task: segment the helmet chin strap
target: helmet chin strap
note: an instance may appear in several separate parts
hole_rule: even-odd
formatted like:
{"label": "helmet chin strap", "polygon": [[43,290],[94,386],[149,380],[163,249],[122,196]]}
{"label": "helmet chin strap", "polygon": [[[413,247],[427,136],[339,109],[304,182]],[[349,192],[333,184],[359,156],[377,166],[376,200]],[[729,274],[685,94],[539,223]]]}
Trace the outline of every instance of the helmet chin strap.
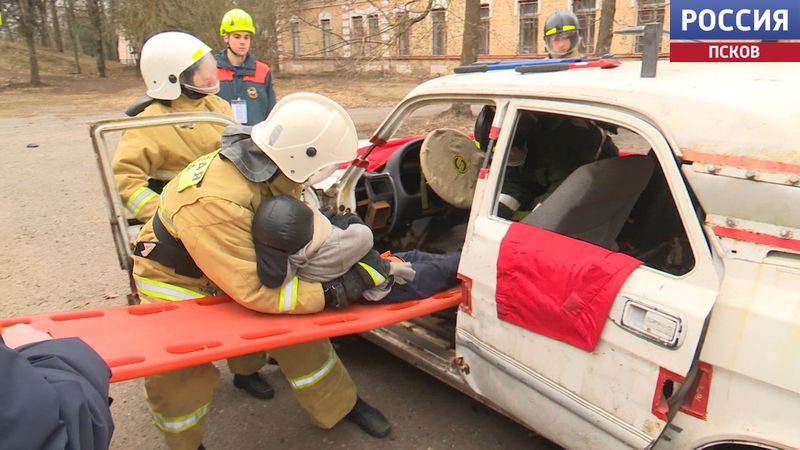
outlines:
{"label": "helmet chin strap", "polygon": [[192,99],[196,100],[204,97],[208,95],[208,94],[198,92],[188,88],[187,86],[183,85],[181,85],[181,90],[183,94]]}
{"label": "helmet chin strap", "polygon": [[228,45],[227,48],[228,52],[229,51],[238,57],[242,58],[246,57],[247,53],[243,54],[240,54],[235,51]]}

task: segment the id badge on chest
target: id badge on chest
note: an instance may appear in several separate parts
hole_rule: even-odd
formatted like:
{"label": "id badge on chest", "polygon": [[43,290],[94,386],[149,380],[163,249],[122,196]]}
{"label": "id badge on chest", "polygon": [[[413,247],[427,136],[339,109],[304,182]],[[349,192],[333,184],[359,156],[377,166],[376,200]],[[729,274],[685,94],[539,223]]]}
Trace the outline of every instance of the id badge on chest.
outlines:
{"label": "id badge on chest", "polygon": [[234,117],[239,123],[243,124],[247,123],[248,119],[247,112],[247,105],[245,100],[240,99],[236,99],[231,101],[231,105]]}

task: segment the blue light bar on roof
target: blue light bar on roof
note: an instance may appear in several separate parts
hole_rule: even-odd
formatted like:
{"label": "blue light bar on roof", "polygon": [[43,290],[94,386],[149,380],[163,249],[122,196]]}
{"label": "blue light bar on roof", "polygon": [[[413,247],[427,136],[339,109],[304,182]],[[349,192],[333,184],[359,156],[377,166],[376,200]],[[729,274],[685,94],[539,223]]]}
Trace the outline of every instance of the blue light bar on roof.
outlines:
{"label": "blue light bar on roof", "polygon": [[573,58],[555,58],[533,59],[528,59],[510,60],[487,63],[479,63],[456,67],[453,72],[459,74],[466,73],[483,72],[497,70],[505,70],[514,69],[523,66],[572,63],[585,61],[587,58],[579,57]]}

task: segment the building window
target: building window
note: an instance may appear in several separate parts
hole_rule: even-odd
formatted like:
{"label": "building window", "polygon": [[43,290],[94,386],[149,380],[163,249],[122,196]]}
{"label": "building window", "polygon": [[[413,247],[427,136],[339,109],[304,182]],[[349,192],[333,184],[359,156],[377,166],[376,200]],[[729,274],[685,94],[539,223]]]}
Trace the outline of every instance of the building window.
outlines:
{"label": "building window", "polygon": [[[638,0],[637,25],[643,25],[651,23],[664,23],[665,11],[665,0]],[[637,36],[635,42],[635,53],[642,53],[642,41],[640,36]]]}
{"label": "building window", "polygon": [[364,36],[363,17],[359,16],[351,17],[351,56],[356,57],[363,56],[364,52],[364,48],[363,44],[364,40]]}
{"label": "building window", "polygon": [[300,37],[299,22],[291,22],[292,48],[292,56],[297,57],[300,53]]}
{"label": "building window", "polygon": [[478,50],[478,54],[489,54],[490,48],[490,25],[489,20],[490,12],[489,5],[480,5],[480,20],[479,29],[480,37]]}
{"label": "building window", "polygon": [[519,37],[518,52],[522,54],[529,53],[537,53],[538,25],[538,1],[519,1]]}
{"label": "building window", "polygon": [[410,43],[411,25],[409,21],[409,17],[407,12],[401,12],[396,17],[396,34],[397,52],[398,56],[406,56],[410,55]]}
{"label": "building window", "polygon": [[330,19],[322,19],[320,23],[322,32],[322,39],[323,53],[326,58],[332,56],[332,38],[331,23]]}
{"label": "building window", "polygon": [[594,53],[595,36],[596,26],[595,27],[596,13],[596,0],[574,0],[573,5],[573,9],[579,21],[581,37],[584,47],[585,53]]}
{"label": "building window", "polygon": [[446,33],[445,10],[440,9],[438,10],[434,10],[430,12],[431,16],[432,32],[432,55],[436,56],[445,55],[446,53]]}
{"label": "building window", "polygon": [[373,53],[377,52],[380,47],[380,44],[382,41],[379,22],[379,18],[377,14],[373,14],[368,16],[368,31],[367,42],[369,42],[370,52]]}

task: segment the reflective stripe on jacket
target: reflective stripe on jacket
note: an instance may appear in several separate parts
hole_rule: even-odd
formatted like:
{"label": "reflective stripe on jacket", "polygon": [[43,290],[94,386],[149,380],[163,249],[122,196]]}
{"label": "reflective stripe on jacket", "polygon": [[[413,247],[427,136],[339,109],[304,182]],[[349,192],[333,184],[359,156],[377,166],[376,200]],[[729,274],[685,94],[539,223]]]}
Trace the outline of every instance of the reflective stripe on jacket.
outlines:
{"label": "reflective stripe on jacket", "polygon": [[209,296],[203,293],[195,291],[178,286],[140,276],[134,275],[135,284],[139,293],[147,296],[169,301],[178,301],[199,298],[203,298]]}

